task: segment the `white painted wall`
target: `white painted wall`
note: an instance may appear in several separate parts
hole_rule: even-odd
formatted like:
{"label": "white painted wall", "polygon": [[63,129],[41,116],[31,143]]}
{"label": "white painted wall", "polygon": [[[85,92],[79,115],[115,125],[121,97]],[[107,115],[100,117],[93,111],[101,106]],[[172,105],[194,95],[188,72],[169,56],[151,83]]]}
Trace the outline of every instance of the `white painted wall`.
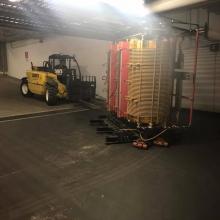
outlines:
{"label": "white painted wall", "polygon": [[[75,55],[79,63],[84,74],[96,75],[97,79],[97,87],[96,92],[98,96],[106,97],[106,86],[105,81],[102,80],[103,75],[106,75],[107,61],[107,54],[110,42],[106,41],[97,40],[81,38],[64,36],[57,37],[53,37],[44,39],[42,43],[38,40],[28,40],[15,42],[7,44],[8,68],[8,74],[16,78],[20,78],[24,77],[26,70],[31,69],[31,60],[36,66],[42,65],[43,60],[48,60],[48,56],[54,53],[59,53],[72,55],[73,54]],[[25,60],[25,52],[28,52],[29,57]]]}

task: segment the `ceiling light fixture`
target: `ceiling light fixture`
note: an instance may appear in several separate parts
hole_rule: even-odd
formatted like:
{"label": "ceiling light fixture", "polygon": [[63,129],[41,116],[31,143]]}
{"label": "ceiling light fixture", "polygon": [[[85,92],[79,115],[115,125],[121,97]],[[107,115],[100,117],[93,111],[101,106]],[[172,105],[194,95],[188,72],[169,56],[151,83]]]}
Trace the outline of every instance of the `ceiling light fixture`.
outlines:
{"label": "ceiling light fixture", "polygon": [[202,2],[206,1],[208,0],[158,0],[153,3],[149,5],[149,8],[154,12],[159,12],[166,11],[178,8],[183,7],[190,5],[191,5]]}
{"label": "ceiling light fixture", "polygon": [[72,7],[79,8],[88,9],[92,10],[93,8],[95,10],[99,8],[104,4],[109,6],[114,10],[126,15],[132,15],[136,17],[142,17],[150,13],[149,12],[149,11],[145,5],[143,0],[89,0],[91,1],[85,0],[61,0],[63,1],[57,0],[48,0],[48,2],[52,2],[54,4],[59,6],[60,7],[66,7],[70,8]]}
{"label": "ceiling light fixture", "polygon": [[150,12],[146,6],[144,6],[144,1],[142,0],[102,0],[101,2],[105,3],[111,6],[122,13],[130,15],[133,15],[138,17],[142,17],[150,13]]}
{"label": "ceiling light fixture", "polygon": [[9,0],[9,2],[13,2],[13,3],[17,2],[21,2],[23,0]]}

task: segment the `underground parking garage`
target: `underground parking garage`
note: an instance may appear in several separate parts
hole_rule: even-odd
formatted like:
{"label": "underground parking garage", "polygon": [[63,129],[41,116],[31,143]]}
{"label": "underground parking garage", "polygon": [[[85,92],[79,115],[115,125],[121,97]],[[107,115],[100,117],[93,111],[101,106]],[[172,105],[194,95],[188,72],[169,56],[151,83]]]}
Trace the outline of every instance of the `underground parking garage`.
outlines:
{"label": "underground parking garage", "polygon": [[220,121],[220,56],[219,52],[220,30],[218,23],[220,16],[220,3],[215,0],[166,0],[116,0],[71,1],[45,0],[0,0],[0,220],[99,220],[108,219],[129,220],[133,219],[170,220],[196,220],[219,219],[220,177],[219,171]]}

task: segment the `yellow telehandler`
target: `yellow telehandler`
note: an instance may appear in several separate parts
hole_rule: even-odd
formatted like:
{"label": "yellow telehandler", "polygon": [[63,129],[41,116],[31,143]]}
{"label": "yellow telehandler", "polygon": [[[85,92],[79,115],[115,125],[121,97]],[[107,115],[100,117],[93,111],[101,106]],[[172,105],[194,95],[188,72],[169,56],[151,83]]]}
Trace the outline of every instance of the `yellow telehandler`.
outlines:
{"label": "yellow telehandler", "polygon": [[43,66],[37,67],[32,64],[32,70],[26,72],[26,77],[22,78],[20,88],[21,94],[26,97],[30,97],[35,94],[39,95],[44,96],[45,100],[48,105],[56,105],[58,98],[65,98],[71,101],[75,101],[84,100],[88,101],[95,98],[96,84],[96,76],[82,76],[80,68],[75,56],[57,54],[53,54],[49,56],[48,61],[44,61]]}

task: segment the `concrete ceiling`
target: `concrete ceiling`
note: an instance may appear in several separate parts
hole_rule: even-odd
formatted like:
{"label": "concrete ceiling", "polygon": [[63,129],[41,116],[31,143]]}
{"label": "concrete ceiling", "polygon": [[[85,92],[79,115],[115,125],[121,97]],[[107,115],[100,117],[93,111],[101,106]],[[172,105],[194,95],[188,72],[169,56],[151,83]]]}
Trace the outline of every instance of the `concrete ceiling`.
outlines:
{"label": "concrete ceiling", "polygon": [[62,7],[52,4],[52,0],[22,0],[18,2],[12,2],[8,0],[0,0],[0,40],[12,41],[18,39],[31,36],[34,37],[43,37],[46,35],[51,34],[72,35],[98,39],[111,40],[125,36],[142,30],[143,25],[138,18],[130,19],[114,11],[106,5],[102,5],[101,10],[95,11],[87,9]]}
{"label": "concrete ceiling", "polygon": [[[110,7],[104,4],[99,9],[95,11],[88,9],[58,7],[57,5],[52,4],[52,0],[22,0],[18,2],[12,2],[8,0],[0,0],[0,41],[7,41],[7,42],[31,38],[42,38],[51,35],[68,35],[99,39],[108,40],[112,40],[143,31],[153,26],[155,28],[161,28],[159,24],[161,19],[149,17],[151,16],[142,18],[138,17],[129,17],[117,12]],[[220,1],[210,0],[203,3],[202,7],[209,7],[210,10],[214,10],[218,14],[219,8],[216,4]],[[153,0],[146,0],[147,4]]]}

